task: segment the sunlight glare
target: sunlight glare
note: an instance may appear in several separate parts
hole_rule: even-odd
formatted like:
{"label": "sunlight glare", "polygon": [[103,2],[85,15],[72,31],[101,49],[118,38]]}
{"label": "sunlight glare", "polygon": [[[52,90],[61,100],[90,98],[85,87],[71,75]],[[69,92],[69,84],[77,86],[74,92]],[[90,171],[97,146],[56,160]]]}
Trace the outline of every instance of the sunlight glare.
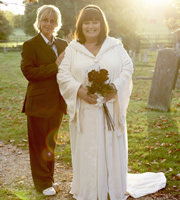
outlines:
{"label": "sunlight glare", "polygon": [[163,5],[167,4],[171,2],[171,0],[144,0],[146,4],[150,6]]}
{"label": "sunlight glare", "polygon": [[0,5],[0,10],[7,11],[9,11],[16,15],[16,14],[20,14],[23,15],[24,13],[25,6],[23,4],[23,0],[15,0],[17,1],[11,0],[3,0],[1,1],[2,3]]}

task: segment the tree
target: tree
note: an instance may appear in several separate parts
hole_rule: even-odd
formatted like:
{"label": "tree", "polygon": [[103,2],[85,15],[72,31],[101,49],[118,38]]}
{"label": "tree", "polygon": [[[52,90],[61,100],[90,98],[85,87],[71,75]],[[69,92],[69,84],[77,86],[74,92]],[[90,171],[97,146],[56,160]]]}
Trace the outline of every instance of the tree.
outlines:
{"label": "tree", "polygon": [[135,2],[132,0],[113,0],[109,1],[95,0],[74,0],[76,8],[76,15],[78,14],[80,9],[86,5],[90,4],[94,4],[100,6],[101,10],[102,9],[106,16],[109,25],[110,31],[110,36],[111,36],[122,39],[124,46],[127,50],[130,49],[137,50],[138,52],[139,44],[139,40],[137,34],[136,36],[137,20],[138,22],[137,17],[138,15]]}
{"label": "tree", "polygon": [[15,15],[11,12],[8,11],[4,12],[4,14],[5,18],[9,21],[10,25],[14,28],[23,28],[23,15]]}
{"label": "tree", "polygon": [[12,12],[8,11],[3,11],[4,17],[8,20],[10,25],[13,27],[14,25],[13,21],[14,17],[14,14]]}
{"label": "tree", "polygon": [[52,1],[46,0],[39,0],[38,3],[26,3],[25,8],[24,22],[25,26],[25,32],[29,35],[34,35],[35,33],[33,26],[34,20],[35,22],[36,12],[37,8],[45,4],[51,4],[56,6],[60,9],[62,16],[62,27],[59,32],[59,36],[64,37],[62,36],[67,36],[70,32],[74,32],[76,19],[78,15],[80,10],[86,5],[91,4],[95,4],[101,7],[105,14],[109,23],[110,27],[110,35],[116,37],[121,37],[123,41],[124,45],[126,49],[137,49],[139,42],[138,37],[136,34],[137,17],[138,15],[136,10],[138,10],[135,4],[134,0],[110,0],[112,1],[104,0],[105,1],[99,0],[50,0]]}
{"label": "tree", "polygon": [[9,35],[12,33],[12,28],[9,22],[6,18],[4,14],[4,12],[0,11],[0,40],[7,40]]}
{"label": "tree", "polygon": [[23,17],[24,19],[23,15],[14,15],[13,24],[14,28],[23,28]]}
{"label": "tree", "polygon": [[38,7],[39,7],[37,3],[26,3],[25,5],[24,20],[23,22],[24,26],[24,31],[27,35],[31,35],[32,36],[36,34],[36,32],[33,26],[34,23],[36,18],[36,12]]}
{"label": "tree", "polygon": [[62,25],[61,29],[59,33],[59,36],[64,37],[62,36],[67,36],[71,31],[75,29],[75,19],[76,13],[74,4],[74,0],[69,0],[63,1],[65,0],[59,0],[56,5],[60,10],[62,17]]}
{"label": "tree", "polygon": [[176,30],[180,29],[180,2],[177,0],[173,0],[173,4],[172,2],[167,9],[165,14],[167,21],[168,28],[172,31],[178,31]]}
{"label": "tree", "polygon": [[130,1],[124,0],[114,0],[112,1],[107,1],[109,2],[105,4],[104,5],[102,1],[100,1],[102,9],[103,9],[106,14],[110,29],[110,35],[117,38],[121,38],[125,48],[129,51],[129,49],[138,51],[138,46],[139,42],[138,37],[136,34],[138,12],[137,14],[136,6],[133,0],[128,0]]}
{"label": "tree", "polygon": [[[65,0],[67,1],[59,0],[50,0],[52,1],[46,0],[40,0],[36,3],[37,2],[28,2],[25,4],[24,23],[24,27],[25,33],[32,36],[36,34],[36,32],[34,29],[33,25],[36,19],[36,13],[37,9],[43,5],[49,5],[49,4],[57,6],[60,9],[62,17],[62,27],[60,32],[59,35],[64,36],[62,35],[66,35],[71,31],[69,30],[74,29],[75,20],[74,17],[74,8],[73,8],[71,0]],[[63,22],[66,21],[66,23]]]}

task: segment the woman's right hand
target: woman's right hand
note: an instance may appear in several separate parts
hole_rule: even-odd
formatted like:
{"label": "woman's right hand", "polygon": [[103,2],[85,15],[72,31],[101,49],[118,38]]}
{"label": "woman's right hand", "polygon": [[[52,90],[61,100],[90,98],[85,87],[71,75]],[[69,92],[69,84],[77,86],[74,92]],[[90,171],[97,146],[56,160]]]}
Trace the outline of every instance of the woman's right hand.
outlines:
{"label": "woman's right hand", "polygon": [[81,85],[78,91],[78,96],[85,101],[90,104],[96,104],[97,102],[97,100],[98,96],[94,94],[88,95],[87,92],[88,94],[88,90],[87,89],[82,87]]}

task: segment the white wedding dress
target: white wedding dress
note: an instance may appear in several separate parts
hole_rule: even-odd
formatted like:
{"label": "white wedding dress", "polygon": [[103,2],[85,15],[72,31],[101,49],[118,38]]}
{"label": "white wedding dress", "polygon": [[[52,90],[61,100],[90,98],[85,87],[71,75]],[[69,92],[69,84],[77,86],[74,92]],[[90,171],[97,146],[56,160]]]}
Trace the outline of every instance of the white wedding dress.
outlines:
{"label": "white wedding dress", "polygon": [[[111,200],[125,200],[129,194],[135,198],[154,192],[166,186],[166,180],[163,173],[148,173],[133,175],[135,174],[127,174],[128,156],[127,134],[126,125],[126,113],[132,88],[132,80],[133,66],[132,62],[120,41],[110,37],[107,37],[102,46],[97,56],[95,56],[88,51],[85,46],[74,40],[70,43],[66,49],[64,59],[59,67],[59,71],[57,75],[57,79],[61,93],[67,103],[70,122],[70,134],[73,172],[73,179],[71,188],[71,192],[76,200],[107,200],[108,192]],[[109,73],[109,78],[118,90],[116,98],[106,103],[115,124],[115,129],[113,132],[108,130],[103,108],[92,104],[88,104],[76,95],[80,86],[86,87],[89,83],[87,73],[93,69],[98,70],[100,67],[106,69]]]}
{"label": "white wedding dress", "polygon": [[160,173],[145,172],[147,173],[137,174],[128,174],[127,179],[127,192],[130,196],[134,198],[138,198],[146,195],[154,193],[163,188],[166,186],[166,178],[164,174],[165,173],[159,172]]}
{"label": "white wedding dress", "polygon": [[[165,187],[166,183],[166,179],[163,172],[155,173],[150,172],[139,174],[127,174],[127,148],[126,143],[127,139],[127,135],[122,135],[117,138],[117,129],[113,132],[107,130],[107,127],[104,114],[103,109],[86,103],[82,101],[80,109],[80,119],[81,124],[80,131],[78,131],[76,124],[72,123],[70,125],[71,146],[73,170],[73,180],[71,190],[71,192],[76,200],[98,200],[107,200],[107,192],[112,200],[124,200],[128,198],[128,196],[135,198],[141,197],[155,192]],[[110,104],[112,103],[107,103],[108,107],[111,113]],[[101,128],[105,126],[105,131]]]}

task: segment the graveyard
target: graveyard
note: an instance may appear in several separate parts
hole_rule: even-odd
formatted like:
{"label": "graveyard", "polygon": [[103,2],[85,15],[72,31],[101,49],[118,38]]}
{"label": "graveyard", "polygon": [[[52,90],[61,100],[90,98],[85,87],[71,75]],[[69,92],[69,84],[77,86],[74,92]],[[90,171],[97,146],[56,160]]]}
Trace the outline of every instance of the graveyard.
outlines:
{"label": "graveyard", "polygon": [[[91,2],[98,2],[107,9],[106,11],[110,16],[110,34],[128,44],[126,49],[134,65],[133,82],[133,88],[127,112],[128,152],[128,173],[137,174],[147,172],[163,172],[167,179],[166,187],[158,192],[136,199],[139,200],[180,200],[180,153],[180,139],[179,135],[180,131],[180,29],[176,27],[171,30],[168,28],[163,15],[163,4],[167,1],[139,0],[143,5],[138,5],[137,1],[121,1],[122,5],[117,5],[113,2],[96,0]],[[35,0],[30,1],[26,0],[26,8],[32,8],[30,13],[26,12],[23,16],[30,25],[26,24],[26,34],[22,27],[15,27],[13,31],[9,36],[7,40],[0,40],[0,72],[1,76],[0,83],[0,188],[0,199],[5,200],[73,200],[74,198],[69,194],[72,180],[72,168],[70,142],[69,127],[69,116],[65,114],[58,134],[56,152],[55,157],[56,161],[55,172],[55,179],[60,185],[61,190],[56,196],[50,197],[45,197],[40,193],[36,192],[31,175],[28,140],[27,133],[27,117],[21,112],[28,82],[24,77],[20,69],[21,57],[22,43],[32,37],[29,34],[32,27],[31,21],[33,12],[38,2],[44,4],[44,0]],[[67,9],[71,9],[75,5],[74,11],[78,10],[81,5],[80,1],[76,1],[72,4],[72,0],[56,1],[64,4],[62,7],[62,14],[67,22],[67,26],[62,26],[61,37],[69,42],[73,39],[71,27],[74,27],[74,15],[70,15]],[[137,34],[139,40],[134,42],[131,36],[132,32]],[[127,30],[132,31],[128,40],[122,40],[129,34]],[[128,10],[127,7],[133,5],[136,10]],[[112,18],[117,16],[118,11],[119,13],[119,18],[113,21]],[[67,35],[64,33],[69,28],[71,34]],[[155,8],[158,4],[160,2],[162,9]],[[145,10],[142,2],[146,2],[147,6]],[[127,200],[134,200],[129,196]],[[138,18],[135,18],[138,10]],[[138,22],[135,30],[135,22]],[[174,3],[178,0],[172,0]],[[119,12],[121,8],[123,12]],[[178,22],[179,12],[177,16]]]}
{"label": "graveyard", "polygon": [[[135,62],[135,70],[133,76],[133,90],[127,115],[129,155],[129,173],[140,173],[149,171],[154,172],[163,171],[167,178],[167,187],[163,190],[153,195],[148,196],[151,199],[155,198],[166,199],[178,199],[179,189],[178,185],[179,177],[179,146],[180,108],[180,89],[177,87],[173,87],[173,82],[170,77],[166,77],[164,81],[166,85],[168,78],[171,91],[171,100],[168,99],[168,111],[159,110],[148,105],[149,98],[151,97],[152,83],[156,70],[156,63],[158,60],[158,51],[147,53],[146,62],[139,60],[139,55],[136,55]],[[0,195],[11,199],[33,199],[34,196],[39,199],[43,199],[43,196],[34,191],[29,168],[28,149],[26,123],[26,117],[21,113],[21,109],[27,83],[22,75],[19,67],[20,59],[20,55],[19,51],[7,52],[8,53],[1,52],[0,55],[1,64],[0,73],[3,74],[0,84],[1,92],[0,98],[1,102],[1,113],[0,118],[1,128],[0,141],[1,156],[6,159],[9,164],[5,166],[1,180],[1,184],[6,185],[0,189]],[[59,132],[56,154],[57,165],[56,177],[64,190],[58,195],[62,195],[64,199],[71,199],[68,193],[72,176],[70,147],[68,123],[68,116],[65,116],[64,120]],[[171,63],[177,64],[174,59]],[[17,160],[15,166],[13,159]],[[161,62],[157,67],[162,67]],[[62,176],[57,176],[62,171]],[[155,84],[154,89],[158,89]],[[14,176],[10,176],[13,172]],[[21,165],[22,162],[24,167]]]}

